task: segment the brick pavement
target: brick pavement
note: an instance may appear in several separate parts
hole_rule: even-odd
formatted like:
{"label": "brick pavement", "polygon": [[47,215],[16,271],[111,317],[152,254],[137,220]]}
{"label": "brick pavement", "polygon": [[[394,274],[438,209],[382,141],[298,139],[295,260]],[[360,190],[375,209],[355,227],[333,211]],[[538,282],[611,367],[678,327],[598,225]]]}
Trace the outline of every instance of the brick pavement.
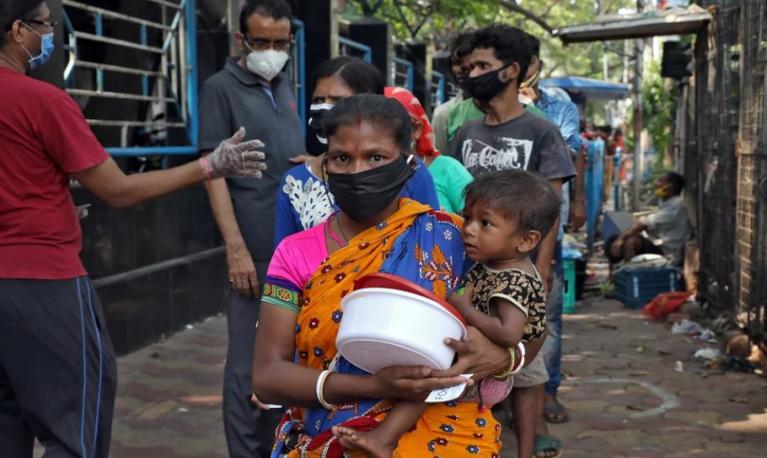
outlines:
{"label": "brick pavement", "polygon": [[[571,412],[571,422],[549,427],[565,444],[565,457],[734,457],[765,456],[764,448],[767,443],[767,379],[753,374],[724,373],[704,368],[691,357],[694,351],[704,345],[689,337],[672,335],[666,325],[646,322],[637,312],[626,310],[614,301],[592,300],[579,304],[578,314],[565,317],[565,378],[560,396]],[[226,344],[226,326],[224,317],[215,317],[119,360],[120,382],[113,433],[112,457],[119,458],[225,457],[220,391]],[[514,457],[513,440],[507,432],[504,457]],[[682,361],[684,372],[675,371],[675,361]]]}

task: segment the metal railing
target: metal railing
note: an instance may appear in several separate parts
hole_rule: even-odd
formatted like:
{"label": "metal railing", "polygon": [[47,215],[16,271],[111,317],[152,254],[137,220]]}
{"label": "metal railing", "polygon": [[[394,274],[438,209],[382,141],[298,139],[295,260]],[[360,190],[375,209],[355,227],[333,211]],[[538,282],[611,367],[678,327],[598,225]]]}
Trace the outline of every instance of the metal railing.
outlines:
{"label": "metal railing", "polygon": [[414,66],[412,62],[396,57],[394,57],[391,63],[391,80],[393,85],[399,87],[403,87],[412,92],[414,85]]}
{"label": "metal railing", "polygon": [[446,101],[446,79],[444,74],[436,70],[432,70],[431,87],[431,109],[433,110],[440,105]]}
{"label": "metal railing", "polygon": [[339,37],[339,55],[357,57],[368,63],[372,63],[372,51],[371,47],[344,37]]}
{"label": "metal railing", "polygon": [[[101,98],[144,102],[148,104],[143,110],[145,119],[88,119],[90,126],[120,130],[120,145],[106,148],[109,153],[116,156],[128,156],[152,154],[197,154],[198,133],[199,129],[195,0],[182,0],[175,2],[164,0],[143,0],[150,7],[161,11],[156,20],[150,20],[91,5],[80,1],[63,0],[65,32],[67,36],[68,61],[64,73],[67,92],[79,98]],[[129,146],[129,131],[135,128],[151,129],[158,127],[157,114],[163,114],[166,119],[159,124],[166,129],[180,129],[184,131],[185,144],[144,147]],[[134,60],[137,64],[116,65],[81,59],[79,49],[85,42],[98,43],[110,50],[129,50],[141,53],[142,58]],[[122,87],[105,89],[105,76],[111,74],[131,75],[141,78],[141,92],[123,92]],[[104,25],[105,20],[136,27],[139,39],[134,41],[107,35]],[[66,12],[83,11],[93,18],[93,31],[76,30]],[[95,72],[95,84],[78,85],[75,69]],[[179,119],[170,119],[172,114]]]}
{"label": "metal railing", "polygon": [[307,123],[306,110],[306,79],[305,56],[305,27],[303,22],[297,19],[293,19],[293,25],[294,45],[291,51],[291,76],[293,80],[294,92],[297,101],[298,109],[298,113],[301,120],[302,132],[305,133]]}

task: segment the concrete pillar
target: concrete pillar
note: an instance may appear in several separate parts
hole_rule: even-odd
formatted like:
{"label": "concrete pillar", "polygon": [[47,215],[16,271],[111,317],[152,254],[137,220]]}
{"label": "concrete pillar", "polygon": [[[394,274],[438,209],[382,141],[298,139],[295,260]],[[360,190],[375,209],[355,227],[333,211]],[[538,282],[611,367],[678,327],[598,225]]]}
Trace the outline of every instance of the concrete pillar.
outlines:
{"label": "concrete pillar", "polygon": [[389,24],[376,18],[365,18],[349,25],[349,39],[365,44],[370,47],[372,51],[372,63],[386,76],[387,80],[391,80],[390,61],[391,63],[390,55],[391,45]]}
{"label": "concrete pillar", "polygon": [[400,47],[402,57],[412,62],[414,67],[413,86],[413,94],[419,99],[427,113],[431,111],[431,63],[429,58],[428,47],[426,43],[410,43]]}
{"label": "concrete pillar", "polygon": [[331,58],[336,53],[338,36],[335,11],[336,0],[297,0],[294,15],[304,23],[306,44],[305,51],[306,78],[307,88],[307,103],[310,104],[311,94],[314,89],[313,85],[317,68],[323,62]]}

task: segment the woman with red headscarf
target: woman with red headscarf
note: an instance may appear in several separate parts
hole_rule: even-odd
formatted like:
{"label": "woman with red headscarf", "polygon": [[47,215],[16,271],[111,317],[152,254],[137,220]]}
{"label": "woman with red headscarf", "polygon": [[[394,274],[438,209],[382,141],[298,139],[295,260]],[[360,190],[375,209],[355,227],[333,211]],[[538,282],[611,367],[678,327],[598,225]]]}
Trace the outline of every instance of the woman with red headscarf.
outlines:
{"label": "woman with red headscarf", "polygon": [[449,156],[440,155],[439,151],[434,147],[435,141],[434,132],[423,107],[417,98],[408,90],[400,87],[385,87],[384,96],[398,100],[407,109],[413,123],[413,138],[415,144],[413,150],[426,165],[432,176],[442,210],[447,212],[458,213],[462,212],[464,205],[464,189],[473,180],[472,176],[459,161]]}

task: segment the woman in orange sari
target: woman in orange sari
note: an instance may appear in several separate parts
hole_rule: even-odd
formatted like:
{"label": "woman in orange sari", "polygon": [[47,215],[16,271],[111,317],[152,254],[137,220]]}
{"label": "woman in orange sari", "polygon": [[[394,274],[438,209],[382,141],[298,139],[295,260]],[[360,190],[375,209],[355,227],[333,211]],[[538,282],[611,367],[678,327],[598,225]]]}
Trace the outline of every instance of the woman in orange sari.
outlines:
{"label": "woman in orange sari", "polygon": [[[506,370],[513,360],[507,349],[497,347],[472,327],[465,342],[449,341],[459,355],[454,368],[440,373],[424,367],[391,367],[369,375],[338,356],[335,341],[342,315],[341,299],[354,289],[354,280],[368,273],[385,272],[401,276],[446,298],[460,282],[463,271],[464,255],[459,219],[408,199],[398,199],[400,189],[413,172],[408,163],[411,122],[405,109],[397,102],[378,95],[359,95],[342,100],[326,117],[325,126],[330,148],[325,160],[330,188],[341,210],[321,225],[282,240],[272,259],[265,284],[255,350],[253,379],[254,393],[261,402],[292,406],[277,432],[273,457],[323,457],[360,456],[359,452],[346,452],[330,428],[339,424],[363,431],[374,428],[397,399],[423,400],[429,390],[462,383],[461,373],[473,373],[477,379]],[[488,409],[479,408],[476,403],[456,402],[430,405],[412,430],[400,439],[394,457],[432,457],[499,456],[501,428]]]}

